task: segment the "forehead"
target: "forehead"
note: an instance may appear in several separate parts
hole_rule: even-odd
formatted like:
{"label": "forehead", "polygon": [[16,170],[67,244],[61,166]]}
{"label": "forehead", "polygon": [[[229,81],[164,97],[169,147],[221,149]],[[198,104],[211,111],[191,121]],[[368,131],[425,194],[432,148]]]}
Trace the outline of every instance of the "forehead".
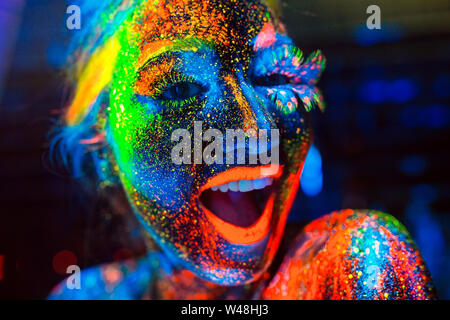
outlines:
{"label": "forehead", "polygon": [[137,12],[133,29],[139,44],[141,55],[139,60],[143,61],[163,47],[167,47],[181,40],[198,39],[213,46],[216,52],[230,60],[237,61],[251,54],[251,42],[261,30],[264,25],[272,19],[266,6],[259,1],[227,0],[158,0],[156,1],[149,1]]}

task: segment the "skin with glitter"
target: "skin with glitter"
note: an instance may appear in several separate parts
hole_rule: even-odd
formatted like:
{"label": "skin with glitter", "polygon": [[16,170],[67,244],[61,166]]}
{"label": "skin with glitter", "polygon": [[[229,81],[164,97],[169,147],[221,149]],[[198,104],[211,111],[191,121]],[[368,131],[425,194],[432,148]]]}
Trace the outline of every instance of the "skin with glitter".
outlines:
{"label": "skin with glitter", "polygon": [[[65,127],[60,137],[63,148],[76,164],[71,150],[88,149],[100,181],[123,188],[131,208],[146,231],[159,247],[143,258],[91,268],[82,272],[83,290],[66,290],[63,282],[49,296],[53,299],[102,298],[133,299],[211,299],[215,298],[314,299],[426,299],[434,297],[430,279],[418,252],[404,228],[392,217],[379,213],[348,210],[333,213],[311,223],[291,245],[279,270],[273,274],[268,271],[278,251],[289,211],[296,194],[303,165],[312,140],[309,112],[315,108],[324,111],[325,107],[322,96],[316,84],[325,66],[325,57],[318,51],[306,58],[287,35],[283,26],[268,7],[258,1],[192,0],[114,1],[100,9],[106,11],[99,19],[104,34],[86,38],[76,56],[76,92],[65,116]],[[280,130],[280,162],[268,172],[262,164],[175,164],[171,157],[173,130],[182,128],[194,133],[195,123],[201,121],[203,131],[213,128],[225,133],[227,129],[242,130],[248,137],[258,130]]]}

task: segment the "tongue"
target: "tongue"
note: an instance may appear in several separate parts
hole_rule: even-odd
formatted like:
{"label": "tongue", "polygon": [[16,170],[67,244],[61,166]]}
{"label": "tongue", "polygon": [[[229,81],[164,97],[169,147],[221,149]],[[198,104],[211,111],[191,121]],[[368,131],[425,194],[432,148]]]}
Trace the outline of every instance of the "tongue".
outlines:
{"label": "tongue", "polygon": [[234,192],[230,191],[226,192],[207,190],[201,194],[201,202],[215,215],[225,221],[237,226],[244,227],[248,227],[254,224],[258,219],[262,213],[256,204],[257,203],[253,193],[258,191],[244,192]]}

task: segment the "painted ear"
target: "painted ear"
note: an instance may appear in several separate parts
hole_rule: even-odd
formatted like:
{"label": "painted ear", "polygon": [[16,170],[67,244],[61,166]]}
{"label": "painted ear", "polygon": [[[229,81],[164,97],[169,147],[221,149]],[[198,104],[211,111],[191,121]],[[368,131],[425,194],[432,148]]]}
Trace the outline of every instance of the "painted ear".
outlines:
{"label": "painted ear", "polygon": [[68,109],[65,117],[66,123],[70,126],[78,125],[86,116],[92,108],[100,94],[112,79],[115,62],[119,52],[120,46],[118,39],[114,36],[94,52],[86,66],[78,77],[78,85],[72,103]]}

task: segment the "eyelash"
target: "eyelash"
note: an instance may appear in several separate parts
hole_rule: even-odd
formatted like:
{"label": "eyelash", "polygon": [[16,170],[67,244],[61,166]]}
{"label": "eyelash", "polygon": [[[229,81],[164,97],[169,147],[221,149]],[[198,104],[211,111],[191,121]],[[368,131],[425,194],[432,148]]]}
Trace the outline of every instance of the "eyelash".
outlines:
{"label": "eyelash", "polygon": [[181,73],[175,71],[171,71],[163,77],[160,80],[153,84],[149,84],[149,86],[152,86],[152,92],[149,97],[159,101],[162,105],[168,108],[176,108],[198,103],[198,96],[193,96],[183,100],[167,99],[162,97],[166,90],[173,86],[175,86],[178,84],[187,82],[190,83],[197,83],[191,76],[187,76]]}
{"label": "eyelash", "polygon": [[284,45],[271,51],[263,52],[257,61],[258,62],[253,71],[256,76],[255,79],[259,77],[268,77],[276,74],[284,76],[289,79],[289,83],[277,85],[269,85],[263,86],[266,94],[269,99],[276,104],[276,108],[286,113],[290,113],[297,108],[298,104],[302,103],[306,111],[309,111],[316,106],[323,112],[325,105],[321,92],[315,86],[325,66],[325,59],[321,52],[317,51],[312,54],[304,61],[302,51],[296,47],[291,45]]}
{"label": "eyelash", "polygon": [[187,76],[181,73],[172,71],[173,72],[170,72],[159,81],[153,85],[154,92],[152,96],[154,98],[158,99],[163,94],[165,90],[171,86],[175,85],[182,82],[188,82],[195,83],[195,82],[191,76]]}
{"label": "eyelash", "polygon": [[[291,112],[299,103],[303,103],[306,110],[310,111],[314,106],[318,106],[322,111],[325,107],[322,96],[319,90],[314,86],[325,66],[325,59],[321,53],[317,51],[312,54],[304,61],[303,58],[303,52],[295,46],[291,45],[285,45],[276,48],[273,50],[260,53],[260,56],[255,60],[257,64],[253,66],[253,81],[255,85],[264,88],[269,99],[276,104],[278,108],[286,112]],[[163,94],[171,87],[181,83],[186,83],[198,84],[191,76],[187,76],[172,69],[157,81],[153,84],[148,84],[147,87],[152,87],[152,91],[148,96],[159,101],[163,105],[167,107],[181,107],[199,102],[199,97],[195,95],[182,100],[170,99],[164,98]],[[276,83],[279,81],[269,81],[272,76],[282,76],[286,78],[286,83]],[[258,80],[266,78],[262,83]]]}
{"label": "eyelash", "polygon": [[192,96],[194,97],[190,97],[184,100],[177,100],[165,99],[161,99],[160,101],[162,104],[163,105],[170,108],[174,108],[183,107],[187,105],[191,105],[195,103],[198,103],[199,100],[197,96]]}
{"label": "eyelash", "polygon": [[280,74],[288,77],[292,83],[299,83],[301,79],[300,78],[297,71],[301,67],[303,60],[303,52],[295,46],[289,45],[275,48],[274,50],[263,52],[257,60],[259,64],[254,66],[254,73],[256,77],[267,76],[274,74]]}

